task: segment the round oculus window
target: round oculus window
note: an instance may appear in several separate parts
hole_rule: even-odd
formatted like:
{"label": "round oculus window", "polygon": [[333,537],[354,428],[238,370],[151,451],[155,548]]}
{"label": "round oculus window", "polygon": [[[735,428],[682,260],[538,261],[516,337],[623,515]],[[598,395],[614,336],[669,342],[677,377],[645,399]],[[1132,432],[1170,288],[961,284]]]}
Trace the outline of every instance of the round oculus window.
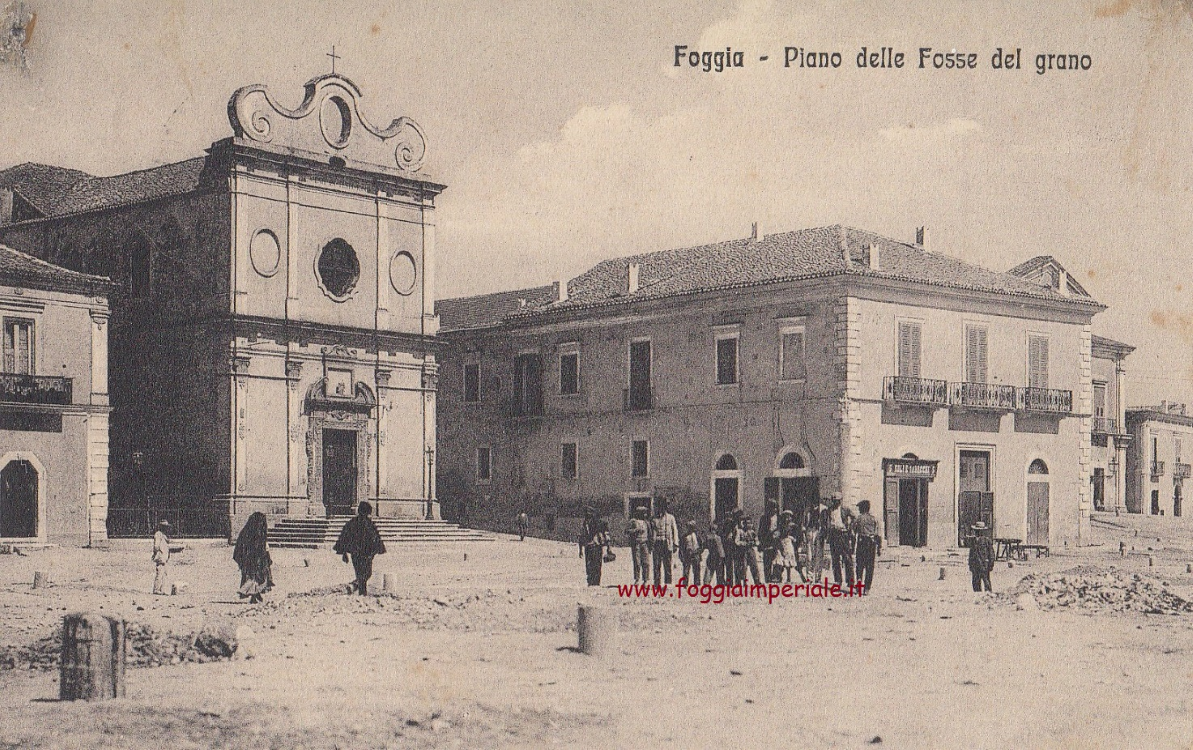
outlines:
{"label": "round oculus window", "polygon": [[321,286],[330,297],[337,301],[345,301],[355,288],[360,276],[360,265],[355,251],[344,239],[336,238],[326,244],[322,249],[316,261],[316,273]]}
{"label": "round oculus window", "polygon": [[389,272],[391,284],[397,293],[403,295],[409,295],[413,291],[417,281],[417,275],[415,261],[410,253],[403,251],[393,256],[390,262]]}
{"label": "round oculus window", "polygon": [[352,125],[352,118],[351,111],[347,103],[341,97],[332,95],[324,99],[320,107],[319,116],[319,121],[322,133],[328,144],[334,148],[340,149],[346,146],[351,133]]}

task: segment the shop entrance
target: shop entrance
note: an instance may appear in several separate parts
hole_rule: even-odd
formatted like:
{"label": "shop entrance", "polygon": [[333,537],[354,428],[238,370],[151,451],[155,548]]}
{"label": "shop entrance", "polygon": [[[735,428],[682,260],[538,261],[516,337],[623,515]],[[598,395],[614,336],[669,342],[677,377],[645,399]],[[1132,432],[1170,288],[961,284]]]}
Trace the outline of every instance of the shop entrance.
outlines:
{"label": "shop entrance", "polygon": [[920,547],[927,545],[929,485],[935,478],[938,461],[921,460],[913,454],[906,454],[900,459],[884,459],[885,494],[884,501],[884,527],[887,544]]}

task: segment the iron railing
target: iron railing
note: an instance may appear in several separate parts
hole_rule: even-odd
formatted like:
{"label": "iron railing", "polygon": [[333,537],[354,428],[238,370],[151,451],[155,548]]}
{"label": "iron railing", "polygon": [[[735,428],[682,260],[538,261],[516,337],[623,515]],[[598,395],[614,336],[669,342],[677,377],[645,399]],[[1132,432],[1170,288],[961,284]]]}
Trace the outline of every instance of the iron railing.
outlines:
{"label": "iron railing", "polygon": [[72,378],[52,376],[40,376],[10,373],[0,373],[0,402],[49,405],[68,405],[72,404],[73,388]]}
{"label": "iron railing", "polygon": [[1151,476],[1156,477],[1162,476],[1165,472],[1165,461],[1152,461],[1151,468]]}
{"label": "iron railing", "polygon": [[1066,390],[1027,387],[1020,389],[1020,400],[1022,409],[1028,411],[1068,414],[1072,412],[1072,392]]}
{"label": "iron railing", "polygon": [[1180,462],[1174,464],[1174,479],[1188,479],[1191,475],[1191,469],[1193,469],[1189,463],[1178,463]]}
{"label": "iron railing", "polygon": [[951,384],[951,405],[981,409],[1014,410],[1017,405],[1016,389],[1012,386],[995,384],[962,382]]}
{"label": "iron railing", "polygon": [[1117,421],[1115,418],[1107,417],[1093,417],[1093,432],[1096,434],[1116,434]]}
{"label": "iron railing", "polygon": [[899,376],[888,376],[883,379],[884,399],[893,402],[937,406],[947,406],[949,402],[948,381]]}

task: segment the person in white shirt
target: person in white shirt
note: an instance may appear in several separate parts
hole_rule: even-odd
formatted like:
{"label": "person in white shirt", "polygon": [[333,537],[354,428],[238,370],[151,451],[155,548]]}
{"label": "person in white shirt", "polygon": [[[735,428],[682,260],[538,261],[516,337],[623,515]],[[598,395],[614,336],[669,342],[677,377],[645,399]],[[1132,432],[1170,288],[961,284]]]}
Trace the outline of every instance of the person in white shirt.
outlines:
{"label": "person in white shirt", "polygon": [[170,527],[168,520],[162,520],[159,524],[153,538],[153,548],[152,559],[155,565],[155,576],[152,593],[156,595],[168,595],[166,569],[170,556],[170,544],[168,534]]}
{"label": "person in white shirt", "polygon": [[651,524],[651,529],[654,574],[653,579],[656,586],[664,582],[669,585],[672,581],[672,557],[679,544],[679,534],[675,517],[668,512],[665,500],[659,500],[657,513]]}

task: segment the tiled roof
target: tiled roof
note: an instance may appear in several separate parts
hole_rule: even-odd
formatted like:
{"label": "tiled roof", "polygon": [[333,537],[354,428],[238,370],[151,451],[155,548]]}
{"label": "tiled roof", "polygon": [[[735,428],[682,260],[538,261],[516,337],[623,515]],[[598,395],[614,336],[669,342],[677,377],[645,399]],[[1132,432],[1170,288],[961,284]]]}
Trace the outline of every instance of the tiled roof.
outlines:
{"label": "tiled roof", "polygon": [[26,163],[0,171],[0,187],[12,189],[19,193],[45,216],[53,217],[145,201],[191,191],[199,187],[202,173],[207,161],[207,157],[197,157],[188,160],[109,177],[96,177],[80,171],[33,163]]}
{"label": "tiled roof", "polygon": [[[701,292],[836,275],[849,275],[882,278],[1031,299],[1082,304],[1100,309],[1101,305],[1087,296],[1061,295],[1057,291],[1009,273],[996,272],[941,253],[858,229],[836,225],[763,236],[759,239],[740,239],[688,248],[656,252],[604,261],[568,283],[568,300],[561,302],[546,296],[541,303],[510,308],[510,315],[520,317],[564,310],[670,297]],[[627,294],[626,281],[630,263],[639,266],[639,289]],[[878,250],[877,268],[870,268],[871,247]]]}
{"label": "tiled roof", "polygon": [[1103,347],[1109,349],[1116,350],[1128,354],[1136,349],[1136,347],[1116,340],[1094,334],[1092,337],[1092,343],[1094,347]]}
{"label": "tiled roof", "polygon": [[100,295],[107,294],[113,286],[108,278],[76,272],[57,266],[6,246],[0,244],[0,284],[22,287]]}
{"label": "tiled roof", "polygon": [[553,285],[461,298],[438,300],[435,307],[436,313],[439,317],[441,330],[447,332],[456,330],[480,328],[495,325],[511,314],[528,307],[540,307],[553,301],[557,293],[555,285]]}
{"label": "tiled roof", "polygon": [[1080,296],[1088,297],[1089,293],[1085,289],[1067,270],[1061,263],[1052,256],[1046,255],[1032,258],[1007,271],[1008,274],[1040,283],[1039,271],[1044,268],[1050,266],[1059,271],[1064,271],[1066,282],[1070,291]]}

